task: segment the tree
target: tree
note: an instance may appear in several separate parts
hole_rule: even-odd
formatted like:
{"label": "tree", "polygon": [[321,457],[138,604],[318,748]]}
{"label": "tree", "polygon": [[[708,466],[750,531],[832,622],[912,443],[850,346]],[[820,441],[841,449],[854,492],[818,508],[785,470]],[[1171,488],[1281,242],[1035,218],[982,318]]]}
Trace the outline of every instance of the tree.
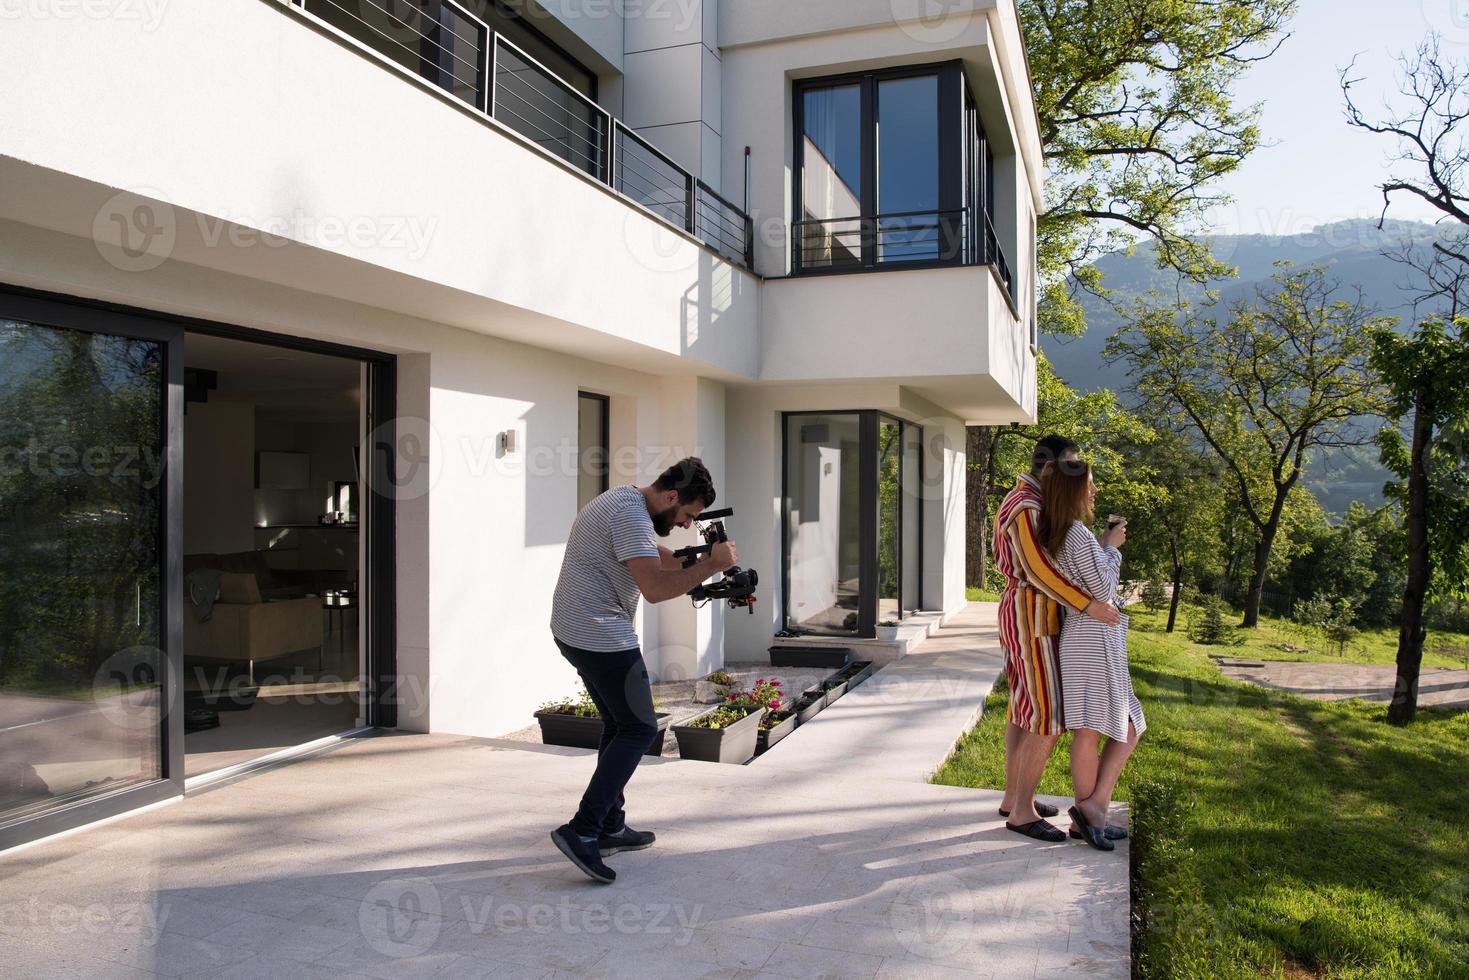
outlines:
{"label": "tree", "polygon": [[1243,626],[1257,626],[1263,587],[1288,503],[1315,449],[1366,444],[1372,437],[1362,418],[1383,414],[1384,397],[1368,363],[1373,328],[1394,322],[1371,314],[1359,299],[1345,300],[1320,267],[1295,270],[1282,263],[1273,293],[1260,289],[1253,301],[1237,303],[1219,317],[1212,297],[1201,310],[1182,303],[1162,304],[1141,300],[1128,325],[1109,341],[1106,356],[1126,363],[1132,390],[1145,410],[1165,416],[1179,415],[1218,459],[1246,521],[1256,535]]}
{"label": "tree", "polygon": [[[1156,582],[1162,595],[1162,577],[1172,584],[1166,632],[1174,632],[1186,581],[1196,580],[1202,571],[1217,566],[1222,514],[1219,468],[1214,460],[1198,452],[1181,432],[1167,427],[1146,444],[1128,448],[1126,465],[1137,485],[1147,488],[1146,492],[1133,494],[1135,500],[1115,507],[1129,518],[1128,561],[1145,569],[1152,584]],[[1113,498],[1111,485],[1104,485],[1100,495],[1111,508]]]}
{"label": "tree", "polygon": [[1398,680],[1387,717],[1395,724],[1409,724],[1416,715],[1419,672],[1425,635],[1424,609],[1432,590],[1463,599],[1469,591],[1469,390],[1469,357],[1462,314],[1469,296],[1469,189],[1464,182],[1469,160],[1469,65],[1445,60],[1438,37],[1430,35],[1413,53],[1399,57],[1400,109],[1385,109],[1382,118],[1370,118],[1353,99],[1354,78],[1350,66],[1340,77],[1349,125],[1394,140],[1396,150],[1391,176],[1381,184],[1384,217],[1395,199],[1406,196],[1433,206],[1459,230],[1446,242],[1435,242],[1428,257],[1402,256],[1427,281],[1426,294],[1444,300],[1458,336],[1452,336],[1442,319],[1426,318],[1411,339],[1383,331],[1376,332],[1373,362],[1392,388],[1392,419],[1399,424],[1411,418],[1411,434],[1406,442],[1399,428],[1385,428],[1378,439],[1383,461],[1401,480],[1387,489],[1404,507],[1407,563],[1397,657]]}
{"label": "tree", "polygon": [[[1236,107],[1231,88],[1249,64],[1273,53],[1296,0],[1018,0],[1047,170],[1048,210],[1036,219],[1041,330],[1053,334],[1081,334],[1086,322],[1075,289],[1104,292],[1094,260],[1145,235],[1159,241],[1159,262],[1201,282],[1224,271],[1193,235],[1210,209],[1226,199],[1214,188],[1259,144],[1255,107]],[[997,468],[1008,473],[1013,465],[997,466],[991,456],[1003,430],[971,426],[967,441],[967,493],[968,585],[983,586],[988,574],[990,503]]]}
{"label": "tree", "polygon": [[[1114,393],[1108,390],[1085,393],[1070,388],[1051,368],[1044,355],[1037,356],[1037,422],[1034,426],[971,427],[968,434],[971,452],[968,476],[968,586],[984,588],[988,574],[990,524],[998,499],[1008,493],[1019,473],[1028,472],[1034,445],[1044,435],[1056,432],[1077,440],[1096,468],[1110,481],[1125,481],[1127,469],[1117,447],[1152,437],[1144,423],[1120,405]],[[976,440],[984,444],[982,462],[973,454]]]}
{"label": "tree", "polygon": [[[1118,447],[1150,440],[1153,434],[1137,415],[1122,407],[1113,391],[1080,392],[1069,387],[1051,368],[1044,355],[1037,356],[1037,424],[1028,426],[988,427],[986,438],[988,450],[982,464],[970,459],[969,493],[984,492],[986,497],[969,499],[969,586],[982,587],[988,572],[990,517],[1002,496],[1008,493],[1019,473],[1028,472],[1035,443],[1045,435],[1058,432],[1075,440],[1098,472],[1098,480],[1107,482],[1117,494],[1133,479]],[[970,428],[970,441],[975,440],[975,428]]]}
{"label": "tree", "polygon": [[1378,437],[1383,462],[1402,482],[1388,485],[1388,493],[1402,504],[1406,516],[1407,572],[1399,631],[1396,685],[1388,716],[1394,724],[1409,724],[1416,716],[1418,682],[1426,630],[1424,611],[1431,590],[1461,598],[1469,597],[1469,454],[1465,436],[1469,429],[1469,318],[1455,321],[1458,336],[1451,336],[1443,321],[1426,320],[1410,338],[1385,329],[1374,334],[1373,364],[1392,389],[1391,417],[1397,421],[1411,417],[1411,438],[1406,443],[1398,426],[1385,427]]}
{"label": "tree", "polygon": [[1050,333],[1080,334],[1085,328],[1084,316],[1074,297],[1076,288],[1102,290],[1095,260],[1144,236],[1157,241],[1158,262],[1201,283],[1225,271],[1196,236],[1208,211],[1227,200],[1215,187],[1259,145],[1258,106],[1236,106],[1231,89],[1248,66],[1275,53],[1295,0],[1019,0],[1046,165],[1048,210],[1037,219],[1038,261],[1043,291],[1042,328]]}

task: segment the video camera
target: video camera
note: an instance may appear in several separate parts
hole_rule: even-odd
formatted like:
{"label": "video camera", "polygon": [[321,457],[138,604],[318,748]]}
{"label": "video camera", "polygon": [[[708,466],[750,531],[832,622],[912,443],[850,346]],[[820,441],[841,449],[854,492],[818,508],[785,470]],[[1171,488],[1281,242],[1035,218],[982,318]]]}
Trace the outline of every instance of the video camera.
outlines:
{"label": "video camera", "polygon": [[[708,601],[726,600],[732,609],[746,608],[752,615],[757,598],[755,594],[759,574],[753,569],[744,569],[734,566],[725,571],[721,580],[697,586],[686,594],[698,605]],[[729,541],[722,519],[733,516],[733,508],[703,513],[698,520],[700,525],[698,529],[706,544],[687,547],[674,552],[674,557],[681,559],[684,568],[692,566],[716,544]]]}

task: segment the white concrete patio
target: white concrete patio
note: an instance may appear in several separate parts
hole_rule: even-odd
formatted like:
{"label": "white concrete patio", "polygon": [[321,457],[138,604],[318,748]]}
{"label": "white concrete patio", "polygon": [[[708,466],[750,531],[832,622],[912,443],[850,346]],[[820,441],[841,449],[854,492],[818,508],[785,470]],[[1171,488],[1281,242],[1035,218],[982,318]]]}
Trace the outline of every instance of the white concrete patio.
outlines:
{"label": "white concrete patio", "polygon": [[977,712],[999,669],[991,606],[977,605],[749,767],[650,759],[629,787],[630,822],[660,835],[655,848],[609,857],[620,878],[611,887],[587,881],[554,850],[546,834],[572,811],[593,763],[589,752],[447,736],[384,735],[195,794],[175,804],[0,858],[0,972],[17,977],[379,978],[620,977],[1126,977],[1129,973],[1128,847],[1104,855],[1075,842],[1043,846],[1004,831],[996,793],[929,785],[924,781]]}

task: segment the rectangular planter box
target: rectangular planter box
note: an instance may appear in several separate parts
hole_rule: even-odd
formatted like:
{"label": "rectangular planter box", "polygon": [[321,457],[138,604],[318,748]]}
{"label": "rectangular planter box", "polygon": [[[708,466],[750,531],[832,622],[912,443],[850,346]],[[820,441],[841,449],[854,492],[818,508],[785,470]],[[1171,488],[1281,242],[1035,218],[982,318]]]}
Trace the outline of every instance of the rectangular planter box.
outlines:
{"label": "rectangular planter box", "polygon": [[842,647],[797,647],[776,645],[769,648],[769,654],[772,666],[796,668],[843,668],[850,662],[850,649]]}
{"label": "rectangular planter box", "polygon": [[825,689],[827,704],[829,706],[837,701],[845,694],[848,688],[848,682],[843,679],[836,679],[823,682],[823,686]]}
{"label": "rectangular planter box", "polygon": [[[591,718],[538,711],[534,714],[540,725],[543,744],[595,750],[599,748],[603,728],[601,718]],[[671,714],[659,713],[657,717],[658,731],[645,755],[650,756],[661,756],[667,730],[671,721]]]}
{"label": "rectangular planter box", "polygon": [[798,725],[805,724],[809,722],[826,707],[827,701],[825,693],[820,691],[807,691],[796,703],[796,716]]}
{"label": "rectangular planter box", "polygon": [[690,728],[686,724],[672,726],[679,748],[680,758],[691,760],[732,764],[742,764],[754,757],[758,741],[759,723],[766,711],[763,707],[749,710],[744,718],[723,729]]}
{"label": "rectangular planter box", "polygon": [[848,691],[856,687],[871,676],[874,671],[873,663],[869,661],[859,661],[849,665],[844,672],[846,676]]}
{"label": "rectangular planter box", "polygon": [[761,755],[772,746],[788,735],[795,729],[798,720],[797,715],[793,714],[769,729],[761,728],[758,734],[756,756]]}

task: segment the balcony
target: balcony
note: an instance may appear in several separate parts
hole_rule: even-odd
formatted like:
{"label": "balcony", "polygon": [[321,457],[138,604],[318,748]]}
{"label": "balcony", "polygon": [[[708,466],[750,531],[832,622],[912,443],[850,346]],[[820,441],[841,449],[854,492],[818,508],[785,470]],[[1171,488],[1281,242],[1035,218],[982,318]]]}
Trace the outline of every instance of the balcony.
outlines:
{"label": "balcony", "polygon": [[1000,245],[988,213],[978,206],[948,211],[921,211],[858,217],[802,220],[793,224],[793,270],[795,274],[858,272],[884,269],[959,266],[993,266],[1013,309],[1015,302],[1015,281],[1011,267]]}
{"label": "balcony", "polygon": [[687,233],[717,255],[751,270],[754,236],[752,218],[607,112],[591,99],[461,5],[449,0],[288,0],[293,4],[388,61],[412,72],[477,111],[493,119],[660,220]]}

